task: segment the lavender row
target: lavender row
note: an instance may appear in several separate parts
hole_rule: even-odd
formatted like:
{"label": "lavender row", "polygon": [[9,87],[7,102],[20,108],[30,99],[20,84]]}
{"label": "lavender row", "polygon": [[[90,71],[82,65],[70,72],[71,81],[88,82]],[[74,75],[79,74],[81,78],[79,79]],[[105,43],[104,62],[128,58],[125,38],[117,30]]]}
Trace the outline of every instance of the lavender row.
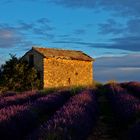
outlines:
{"label": "lavender row", "polygon": [[38,99],[32,104],[20,105],[7,107],[0,110],[0,138],[4,140],[14,139],[15,140],[20,140],[29,133],[35,128],[39,125],[41,116],[42,117],[45,116],[49,117],[51,115],[67,101],[70,97],[70,93],[67,91],[62,91],[64,92],[53,93],[55,94],[50,94],[44,97],[42,97]]}
{"label": "lavender row", "polygon": [[45,94],[42,94],[35,91],[27,91],[29,92],[25,92],[22,94],[17,94],[12,96],[8,96],[0,98],[0,109],[4,107],[7,107],[13,105],[21,105],[28,102],[31,102],[35,100],[40,97],[45,96]]}
{"label": "lavender row", "polygon": [[18,113],[28,109],[28,106],[30,105],[26,104],[24,105],[15,105],[4,108],[3,107],[0,111],[0,123],[3,122],[7,121],[8,120],[9,120]]}
{"label": "lavender row", "polygon": [[36,126],[36,121],[38,121],[38,119],[35,114],[31,111],[27,105],[20,105],[14,106],[16,105],[8,107],[5,111],[4,108],[2,109],[4,114],[0,114],[0,138],[3,140],[7,140],[11,139],[18,140],[22,138],[25,134],[29,132],[31,128]]}
{"label": "lavender row", "polygon": [[140,82],[127,82],[125,83],[121,83],[121,86],[125,88],[133,95],[140,98]]}
{"label": "lavender row", "polygon": [[17,94],[16,92],[8,91],[6,93],[2,93],[0,96],[0,98],[4,97],[13,96]]}
{"label": "lavender row", "polygon": [[97,106],[95,94],[92,90],[86,90],[81,93],[73,97],[58,111],[55,114],[47,123],[45,123],[37,130],[31,135],[26,139],[31,140],[46,140],[44,139],[51,140],[83,140],[87,137],[95,123],[98,115],[97,110]]}
{"label": "lavender row", "polygon": [[126,122],[134,119],[138,117],[140,113],[140,100],[137,98],[127,93],[127,91],[121,87],[119,86],[121,85],[115,84],[110,85],[112,84],[106,86],[107,92],[107,96],[110,102],[114,112],[116,113],[116,115],[120,121]]}

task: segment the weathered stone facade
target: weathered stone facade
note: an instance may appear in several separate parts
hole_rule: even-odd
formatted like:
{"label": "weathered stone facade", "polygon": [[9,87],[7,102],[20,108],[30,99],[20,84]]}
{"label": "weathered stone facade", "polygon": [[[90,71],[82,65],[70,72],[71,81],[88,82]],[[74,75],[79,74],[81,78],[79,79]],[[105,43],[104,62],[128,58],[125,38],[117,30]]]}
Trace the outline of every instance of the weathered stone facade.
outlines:
{"label": "weathered stone facade", "polygon": [[88,61],[70,60],[58,59],[52,58],[48,59],[44,58],[44,77],[43,75],[44,83],[44,87],[53,87],[70,86],[87,85],[92,85],[93,81],[93,75],[92,66],[92,62]]}
{"label": "weathered stone facade", "polygon": [[[42,87],[46,88],[55,87],[74,86],[80,86],[78,85],[85,86],[92,85],[93,83],[93,59],[90,58],[90,57],[85,54],[85,58],[82,60],[79,52],[77,50],[78,54],[77,56],[81,59],[80,60],[72,59],[71,61],[70,57],[62,56],[63,54],[63,50],[60,54],[62,55],[58,57],[58,56],[50,56],[42,55],[42,52],[39,52],[33,48],[33,49],[26,53],[22,58],[29,62],[29,56],[32,55],[34,56],[34,65],[36,69],[40,72],[42,83]],[[74,53],[77,51],[73,51]],[[50,50],[53,51],[53,50],[54,49]],[[88,57],[89,57],[89,61],[88,58]],[[70,53],[72,53],[71,51]]]}

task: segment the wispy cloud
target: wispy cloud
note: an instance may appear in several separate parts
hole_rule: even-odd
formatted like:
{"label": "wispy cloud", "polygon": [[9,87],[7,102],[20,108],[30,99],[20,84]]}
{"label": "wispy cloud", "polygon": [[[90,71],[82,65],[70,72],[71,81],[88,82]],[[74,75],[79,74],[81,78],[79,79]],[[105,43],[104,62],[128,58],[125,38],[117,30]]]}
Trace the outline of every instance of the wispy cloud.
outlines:
{"label": "wispy cloud", "polygon": [[77,0],[53,0],[49,2],[53,3],[66,6],[67,7],[77,8],[78,6],[78,8],[81,7],[92,8],[96,6],[97,2],[98,1],[93,0],[95,1],[91,0],[84,1],[86,0],[79,0],[81,1]]}
{"label": "wispy cloud", "polygon": [[14,30],[7,28],[2,28],[4,29],[0,29],[0,48],[7,48],[12,47],[16,45],[18,45],[23,42],[23,38],[22,38],[21,34]]}
{"label": "wispy cloud", "polygon": [[17,28],[18,28],[25,32],[25,31],[29,30],[33,32],[34,34],[39,35],[43,35],[44,37],[45,34],[49,34],[49,32],[54,30],[55,28],[51,26],[51,21],[47,18],[42,18],[38,19],[38,20],[31,23],[28,23],[23,21],[19,21],[19,22],[17,26]]}
{"label": "wispy cloud", "polygon": [[113,19],[108,19],[106,23],[100,23],[99,26],[99,34],[104,34],[102,35],[109,34],[115,34],[113,35],[123,34],[121,33],[125,31],[125,27],[122,27],[124,26],[120,23],[118,23]]}
{"label": "wispy cloud", "polygon": [[135,37],[126,37],[114,38],[110,40],[113,43],[104,43],[100,42],[102,43],[86,42],[82,42],[80,39],[75,41],[74,40],[70,40],[62,41],[64,40],[55,41],[52,43],[63,44],[67,44],[67,43],[80,45],[85,47],[98,48],[116,49],[124,50],[133,51],[140,51],[140,38],[133,36]]}
{"label": "wispy cloud", "polygon": [[[140,1],[138,0],[116,0],[118,1],[110,0],[105,0],[107,1],[103,0],[25,0],[28,1],[37,2],[41,2],[48,4],[48,2],[51,3],[53,3],[57,5],[60,5],[71,8],[85,8],[95,10],[102,10],[102,9],[114,12],[114,13],[122,16],[126,15],[127,16],[133,16],[137,17],[138,16],[139,18],[140,8]],[[16,1],[17,0],[1,0],[1,3],[8,3]],[[21,1],[23,0],[18,0]]]}
{"label": "wispy cloud", "polygon": [[97,58],[94,65],[94,70],[95,78],[97,81],[101,81],[104,82],[110,80],[116,80],[120,82],[121,81],[128,81],[135,80],[140,81],[140,74],[139,76],[140,70],[140,61],[138,61],[140,58],[140,54],[134,54],[132,55],[128,55],[120,57],[105,57]]}
{"label": "wispy cloud", "polygon": [[75,31],[74,29],[74,34],[78,35],[82,35],[86,34],[86,30],[84,29],[76,29]]}
{"label": "wispy cloud", "polygon": [[49,40],[53,39],[54,38],[54,34],[50,32],[54,30],[54,28],[49,24],[51,24],[49,20],[46,18],[41,18],[34,22],[28,23],[29,22],[20,21],[15,25],[8,24],[2,23],[0,25],[0,48],[7,48],[19,46],[26,46],[27,48],[27,45],[30,46],[34,43],[32,43],[32,38],[36,37],[35,36],[39,39],[44,40],[47,38]]}
{"label": "wispy cloud", "polygon": [[[82,8],[80,7],[91,9],[103,9],[111,11],[113,11],[113,12],[118,14],[130,16],[130,15],[135,16],[133,15],[138,16],[139,16],[140,10],[140,1],[138,0],[133,0],[133,2],[130,0],[116,0],[118,1],[110,0],[106,0],[108,1],[102,0],[85,0],[87,1],[83,0],[53,0],[51,1],[49,0],[52,4],[52,1],[53,3],[61,5],[72,8]],[[47,0],[45,0],[47,1],[49,1]]]}
{"label": "wispy cloud", "polygon": [[127,22],[127,26],[126,31],[130,34],[137,35],[135,36],[140,36],[140,16],[139,18],[135,18],[131,19]]}
{"label": "wispy cloud", "polygon": [[[101,40],[106,35],[111,35],[103,42],[89,42],[89,39],[84,38],[84,35],[91,34],[90,27],[93,27],[93,23],[86,24],[89,28],[81,28],[79,25],[79,28],[75,29],[71,29],[71,31],[67,32],[61,34],[61,33],[53,34],[55,29],[52,25],[51,21],[47,18],[41,18],[35,21],[31,22],[20,21],[16,26],[9,25],[5,24],[4,26],[0,25],[1,30],[2,29],[6,28],[6,29],[10,28],[10,29],[14,30],[15,34],[14,38],[18,38],[14,40],[19,40],[19,43],[21,39],[22,40],[30,41],[30,38],[34,38],[34,37],[39,39],[46,40],[47,37],[51,42],[52,43],[65,44],[69,43],[74,44],[81,45],[94,48],[100,48],[117,49],[133,51],[140,51],[140,14],[139,16],[140,10],[140,1],[138,0],[125,0],[116,0],[118,1],[110,0],[76,0],[34,0],[37,2],[44,2],[44,4],[52,3],[56,5],[60,5],[65,7],[74,8],[86,8],[89,10],[96,10],[107,11],[111,15],[115,13],[118,17],[127,19],[125,24],[121,21],[123,20],[117,21],[117,18],[113,17],[110,18],[104,22],[100,23],[98,23],[98,31],[97,29],[98,34],[95,33],[96,37],[97,35],[97,40]],[[18,42],[13,41],[11,46],[13,46],[12,44],[18,44]],[[8,2],[14,1],[16,0],[11,0]],[[35,2],[32,0],[28,0],[33,2]],[[3,40],[5,43],[4,39]]]}
{"label": "wispy cloud", "polygon": [[[110,12],[108,13],[116,14],[116,16],[122,18],[120,19],[125,18],[125,22],[122,22],[122,20],[117,21],[117,18],[113,17],[108,19],[104,22],[98,24],[98,35],[102,38],[106,35],[110,35],[104,44],[104,42],[95,42],[97,43],[91,42],[87,42],[89,41],[82,42],[83,38],[81,38],[81,41],[68,40],[60,38],[61,39],[54,42],[57,43],[68,43],[82,45],[95,48],[100,48],[117,49],[133,51],[140,51],[140,14],[139,16],[140,10],[140,1],[138,0],[134,0],[133,2],[130,0],[119,0],[115,1],[111,0],[104,1],[106,0],[94,0],[96,1],[90,0],[86,0],[88,1],[82,0],[54,0],[50,2],[60,5],[71,8],[86,8],[92,10],[102,10]],[[88,32],[84,29],[85,30],[79,29],[78,29],[74,31],[75,34],[79,35],[83,35]],[[89,24],[92,25],[92,24],[93,23]]]}

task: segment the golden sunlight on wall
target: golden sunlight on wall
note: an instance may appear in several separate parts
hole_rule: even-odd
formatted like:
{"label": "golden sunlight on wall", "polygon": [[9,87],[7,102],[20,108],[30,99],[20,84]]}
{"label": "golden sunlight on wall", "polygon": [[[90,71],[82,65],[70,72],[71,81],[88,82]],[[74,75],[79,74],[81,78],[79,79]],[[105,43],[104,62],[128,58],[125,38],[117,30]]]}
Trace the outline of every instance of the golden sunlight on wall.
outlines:
{"label": "golden sunlight on wall", "polygon": [[60,59],[52,58],[46,59],[48,58],[44,58],[44,73],[43,77],[44,81],[44,88],[50,87],[54,87],[71,86],[76,86],[81,85],[85,86],[88,85],[92,85],[93,81],[93,71],[92,62],[90,61],[71,60]]}

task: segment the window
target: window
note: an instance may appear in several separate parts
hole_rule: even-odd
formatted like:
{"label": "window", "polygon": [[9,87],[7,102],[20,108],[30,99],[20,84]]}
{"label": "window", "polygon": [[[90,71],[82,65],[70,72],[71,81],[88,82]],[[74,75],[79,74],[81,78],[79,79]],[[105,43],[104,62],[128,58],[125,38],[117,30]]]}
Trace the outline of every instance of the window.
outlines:
{"label": "window", "polygon": [[29,64],[30,66],[34,66],[34,57],[31,53],[31,55],[29,55]]}

